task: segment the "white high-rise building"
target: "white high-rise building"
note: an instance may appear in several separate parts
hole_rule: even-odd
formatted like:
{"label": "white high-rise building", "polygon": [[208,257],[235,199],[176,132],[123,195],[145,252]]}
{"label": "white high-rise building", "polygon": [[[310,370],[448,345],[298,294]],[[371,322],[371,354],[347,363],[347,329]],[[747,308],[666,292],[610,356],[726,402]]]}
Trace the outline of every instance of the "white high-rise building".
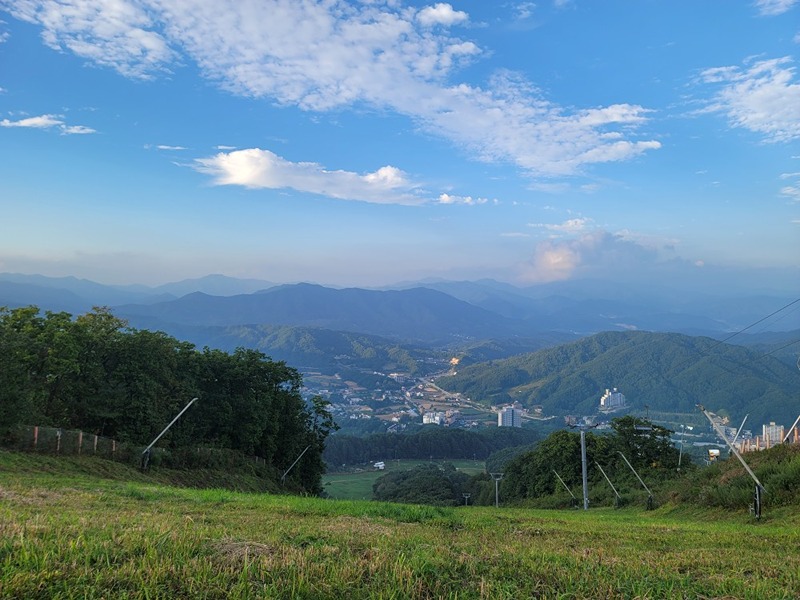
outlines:
{"label": "white high-rise building", "polygon": [[498,411],[498,427],[522,427],[521,411],[512,407],[504,407]]}
{"label": "white high-rise building", "polygon": [[780,444],[782,442],[784,435],[784,425],[777,425],[774,421],[767,425],[762,425],[762,438],[769,447]]}

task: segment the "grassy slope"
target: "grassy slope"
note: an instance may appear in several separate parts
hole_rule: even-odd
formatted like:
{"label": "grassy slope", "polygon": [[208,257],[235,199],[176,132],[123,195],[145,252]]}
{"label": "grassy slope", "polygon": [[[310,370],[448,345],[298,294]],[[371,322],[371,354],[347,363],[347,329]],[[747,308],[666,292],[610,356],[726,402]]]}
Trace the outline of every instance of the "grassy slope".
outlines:
{"label": "grassy slope", "polygon": [[[72,467],[39,466],[40,458],[0,452],[0,598],[196,597],[201,598],[526,598],[794,598],[800,585],[800,516],[796,511],[771,512],[758,524],[742,514],[724,514],[663,508],[646,514],[637,510],[539,511],[471,507],[450,509],[168,487],[144,480],[124,481],[113,479],[116,467],[94,459],[75,459]],[[88,473],[103,467],[105,479]]]}

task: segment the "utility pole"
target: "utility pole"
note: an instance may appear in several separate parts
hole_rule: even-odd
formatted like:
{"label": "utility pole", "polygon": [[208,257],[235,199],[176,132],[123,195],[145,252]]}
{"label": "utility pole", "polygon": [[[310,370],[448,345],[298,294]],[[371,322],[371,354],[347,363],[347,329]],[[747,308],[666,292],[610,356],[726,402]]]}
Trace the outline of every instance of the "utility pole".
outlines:
{"label": "utility pole", "polygon": [[589,507],[588,490],[588,486],[586,446],[586,438],[585,440],[586,431],[597,426],[595,425],[579,424],[581,425],[571,425],[572,428],[576,428],[580,430],[581,448],[582,470],[583,508],[587,511]]}
{"label": "utility pole", "polygon": [[496,507],[499,507],[499,482],[503,479],[504,473],[500,472],[501,473],[492,473],[490,474],[495,483],[495,487]]}

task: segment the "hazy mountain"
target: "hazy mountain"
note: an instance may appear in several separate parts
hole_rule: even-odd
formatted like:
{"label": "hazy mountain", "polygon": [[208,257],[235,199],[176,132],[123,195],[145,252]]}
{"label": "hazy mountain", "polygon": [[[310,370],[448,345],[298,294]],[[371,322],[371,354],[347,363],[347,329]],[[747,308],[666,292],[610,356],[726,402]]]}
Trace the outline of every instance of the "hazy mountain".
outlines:
{"label": "hazy mountain", "polygon": [[0,306],[15,308],[33,305],[37,306],[44,310],[55,312],[83,313],[91,309],[92,303],[68,290],[0,280]]}
{"label": "hazy mountain", "polygon": [[441,377],[438,382],[443,388],[462,392],[473,399],[491,404],[516,400],[528,406],[542,405],[547,414],[594,414],[604,389],[616,387],[624,394],[632,407],[641,411],[646,404],[654,411],[694,413],[699,403],[715,412],[726,411],[737,420],[750,413],[753,424],[770,420],[791,423],[800,411],[797,391],[800,387],[800,371],[778,360],[743,347],[724,344],[710,338],[647,332],[610,332],[590,336],[569,344],[507,359],[478,364],[460,369],[454,377]]}
{"label": "hazy mountain", "polygon": [[200,278],[188,279],[155,287],[153,291],[158,293],[167,294],[175,297],[179,297],[196,292],[217,296],[230,296],[251,293],[278,285],[268,281],[256,279],[239,279],[217,274],[212,274]]}
{"label": "hazy mountain", "polygon": [[254,325],[261,324],[302,326],[354,332],[429,343],[457,338],[485,338],[532,334],[537,329],[530,324],[512,320],[456,299],[444,293],[422,288],[398,291],[373,291],[354,288],[338,290],[310,284],[297,284],[274,287],[254,294],[220,297],[194,293],[173,301],[146,306],[130,305],[116,307],[115,312],[135,325],[148,319],[185,325]]}
{"label": "hazy mountain", "polygon": [[[729,296],[717,296],[668,286],[624,284],[601,280],[576,280],[543,284],[520,288],[492,280],[471,281],[421,281],[420,286],[441,291],[459,299],[509,318],[528,320],[547,324],[552,329],[590,333],[609,330],[632,329],[660,331],[675,331],[694,334],[739,330],[770,314],[793,300],[789,296],[745,293],[740,292]],[[765,322],[767,328],[780,331],[800,327],[800,311]],[[413,284],[402,284],[401,290]]]}
{"label": "hazy mountain", "polygon": [[61,277],[55,278],[36,275],[9,273],[0,273],[0,284],[12,283],[27,286],[23,288],[6,288],[17,290],[16,296],[21,305],[35,304],[46,310],[71,310],[66,308],[59,308],[59,298],[79,299],[79,302],[70,302],[70,306],[81,307],[73,309],[79,312],[89,310],[93,306],[110,306],[127,303],[142,303],[168,300],[175,297],[155,291],[132,287],[103,285],[89,280],[72,277]]}

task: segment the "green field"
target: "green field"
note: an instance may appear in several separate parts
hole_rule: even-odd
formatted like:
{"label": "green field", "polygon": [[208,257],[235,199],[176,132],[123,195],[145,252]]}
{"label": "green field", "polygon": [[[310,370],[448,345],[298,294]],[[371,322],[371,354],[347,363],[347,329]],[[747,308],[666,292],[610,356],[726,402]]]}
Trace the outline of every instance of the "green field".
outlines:
{"label": "green field", "polygon": [[375,481],[382,475],[388,472],[412,469],[417,465],[434,463],[439,464],[446,462],[453,464],[457,469],[471,475],[482,473],[486,467],[484,461],[468,460],[431,461],[421,460],[393,460],[385,462],[385,469],[381,471],[366,465],[362,470],[339,473],[329,473],[323,476],[323,484],[326,494],[332,499],[361,500],[368,500],[372,498],[372,487]]}
{"label": "green field", "polygon": [[[40,599],[99,598],[243,598],[459,599],[703,598],[796,599],[800,588],[800,513],[795,506],[768,513],[760,523],[746,515],[663,507],[647,513],[638,510],[546,511],[484,507],[445,508],[179,488],[155,484],[136,472],[95,459],[52,460],[0,452],[0,598]],[[131,475],[138,481],[114,479]]]}

